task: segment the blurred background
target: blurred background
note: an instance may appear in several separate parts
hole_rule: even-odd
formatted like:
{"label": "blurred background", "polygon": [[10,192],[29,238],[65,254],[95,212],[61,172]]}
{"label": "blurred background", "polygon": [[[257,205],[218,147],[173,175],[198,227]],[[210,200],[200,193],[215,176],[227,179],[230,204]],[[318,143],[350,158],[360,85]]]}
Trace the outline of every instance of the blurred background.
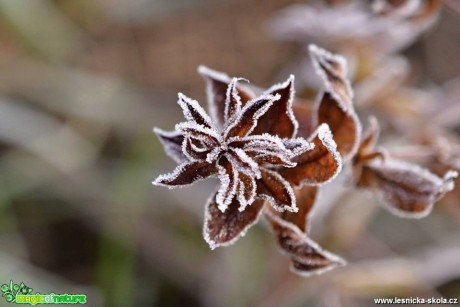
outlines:
{"label": "blurred background", "polygon": [[[347,259],[348,266],[311,278],[298,277],[289,271],[287,258],[279,254],[275,240],[262,220],[233,246],[211,251],[202,237],[204,205],[218,183],[211,180],[174,190],[151,186],[151,181],[159,174],[171,171],[176,164],[166,156],[152,131],[153,125],[170,131],[183,118],[176,100],[178,91],[206,103],[203,79],[195,71],[200,64],[251,80],[252,84],[265,88],[281,80],[289,73],[296,73],[296,89],[307,99],[312,99],[319,89],[310,78],[305,46],[311,41],[349,58],[356,88],[358,112],[364,123],[369,114],[376,114],[385,130],[383,142],[406,159],[411,153],[417,162],[442,173],[446,167],[459,169],[460,101],[460,11],[458,1],[446,1],[416,20],[407,19],[413,27],[393,46],[390,40],[383,55],[362,33],[342,37],[340,29],[358,20],[353,29],[367,29],[382,17],[371,15],[367,8],[341,25],[335,17],[315,20],[289,14],[307,9],[322,10],[317,16],[339,16],[343,7],[358,1],[218,0],[0,0],[0,283],[21,282],[42,293],[86,293],[89,306],[372,306],[374,297],[460,297],[460,192],[458,188],[438,203],[430,216],[420,220],[400,219],[385,211],[369,196],[349,187],[343,179],[327,187],[316,205],[311,236],[323,246]],[[452,145],[449,162],[435,164],[432,152],[425,153],[440,138]],[[401,145],[410,141],[418,146],[409,150]],[[385,24],[386,32],[399,26]],[[1,297],[0,306],[8,305]]]}

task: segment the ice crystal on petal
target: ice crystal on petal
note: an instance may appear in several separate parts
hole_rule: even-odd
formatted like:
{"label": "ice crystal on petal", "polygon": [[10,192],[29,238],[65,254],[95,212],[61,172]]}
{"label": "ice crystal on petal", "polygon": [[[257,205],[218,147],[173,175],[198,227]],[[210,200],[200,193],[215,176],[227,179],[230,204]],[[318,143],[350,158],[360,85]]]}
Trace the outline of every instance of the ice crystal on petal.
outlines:
{"label": "ice crystal on petal", "polygon": [[301,138],[298,138],[294,139],[287,139],[283,140],[283,144],[284,144],[286,148],[292,152],[292,157],[294,157],[300,155],[305,152],[311,150],[313,150],[315,146],[314,143],[307,142],[305,139]]}
{"label": "ice crystal on petal", "polygon": [[236,115],[226,130],[224,134],[226,138],[234,137],[236,136],[243,137],[251,133],[257,124],[257,120],[272,106],[274,101],[278,100],[281,97],[278,95],[274,96],[270,95],[263,95],[248,102],[244,107],[239,114]]}
{"label": "ice crystal on petal", "polygon": [[242,107],[242,102],[237,87],[237,83],[239,80],[243,80],[249,82],[248,80],[241,78],[233,78],[229,86],[228,87],[225,102],[225,114],[224,116],[225,122],[231,122],[236,114],[240,112]]}
{"label": "ice crystal on petal", "polygon": [[210,128],[213,126],[210,118],[196,100],[190,98],[179,92],[178,97],[179,98],[178,103],[181,107],[183,111],[185,117],[187,121],[194,122],[205,127]]}

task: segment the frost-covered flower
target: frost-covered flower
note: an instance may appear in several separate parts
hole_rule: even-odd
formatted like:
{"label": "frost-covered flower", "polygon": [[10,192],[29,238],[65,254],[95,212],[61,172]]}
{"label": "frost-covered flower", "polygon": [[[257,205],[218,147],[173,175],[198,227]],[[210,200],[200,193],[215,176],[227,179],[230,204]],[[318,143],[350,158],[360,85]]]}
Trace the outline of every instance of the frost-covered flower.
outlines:
{"label": "frost-covered flower", "polygon": [[187,121],[177,124],[173,133],[154,128],[169,155],[181,164],[170,174],[160,175],[153,184],[173,187],[186,185],[211,176],[217,176],[220,180],[220,187],[215,195],[211,197],[206,209],[204,232],[205,239],[212,248],[233,243],[258,219],[266,201],[277,211],[298,212],[294,188],[303,184],[317,185],[331,180],[341,169],[341,160],[327,125],[321,125],[307,140],[296,137],[298,125],[292,110],[294,95],[293,75],[286,82],[274,86],[260,96],[255,97],[251,90],[238,84],[239,78],[230,79],[227,75],[200,66],[199,71],[206,79],[211,117],[202,109],[198,102],[179,93],[179,103]]}

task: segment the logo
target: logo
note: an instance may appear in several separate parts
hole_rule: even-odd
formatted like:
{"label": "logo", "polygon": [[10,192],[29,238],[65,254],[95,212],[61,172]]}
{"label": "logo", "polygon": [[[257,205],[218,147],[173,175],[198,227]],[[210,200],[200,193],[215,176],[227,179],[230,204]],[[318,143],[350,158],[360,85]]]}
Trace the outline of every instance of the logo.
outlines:
{"label": "logo", "polygon": [[33,293],[33,289],[27,286],[23,282],[20,284],[15,284],[11,280],[9,284],[3,284],[1,287],[2,295],[8,303],[23,304],[35,305],[40,304],[86,304],[86,295],[82,294],[59,294],[51,293],[47,294]]}

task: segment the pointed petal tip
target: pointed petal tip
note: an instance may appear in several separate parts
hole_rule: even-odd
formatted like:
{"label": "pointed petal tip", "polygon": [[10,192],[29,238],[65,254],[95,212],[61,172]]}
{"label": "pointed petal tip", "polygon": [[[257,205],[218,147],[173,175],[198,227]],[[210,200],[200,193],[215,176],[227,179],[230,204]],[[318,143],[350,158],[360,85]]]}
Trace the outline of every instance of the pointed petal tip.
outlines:
{"label": "pointed petal tip", "polygon": [[216,249],[219,245],[214,241],[205,233],[203,233],[204,238],[209,247],[212,251]]}
{"label": "pointed petal tip", "polygon": [[444,192],[448,192],[453,190],[455,187],[455,180],[458,178],[459,174],[458,172],[453,170],[448,170],[443,177],[443,186],[442,190],[444,190]]}
{"label": "pointed petal tip", "polygon": [[166,186],[161,182],[162,178],[162,175],[159,176],[155,179],[152,181],[152,185],[157,186]]}
{"label": "pointed petal tip", "polygon": [[448,171],[447,171],[445,175],[443,177],[444,181],[452,181],[457,179],[459,175],[460,174],[456,171],[454,170],[450,170]]}
{"label": "pointed petal tip", "polygon": [[210,68],[204,65],[199,65],[197,69],[197,72],[204,77],[210,79],[216,79],[224,82],[228,82],[230,79],[230,78],[227,74]]}

